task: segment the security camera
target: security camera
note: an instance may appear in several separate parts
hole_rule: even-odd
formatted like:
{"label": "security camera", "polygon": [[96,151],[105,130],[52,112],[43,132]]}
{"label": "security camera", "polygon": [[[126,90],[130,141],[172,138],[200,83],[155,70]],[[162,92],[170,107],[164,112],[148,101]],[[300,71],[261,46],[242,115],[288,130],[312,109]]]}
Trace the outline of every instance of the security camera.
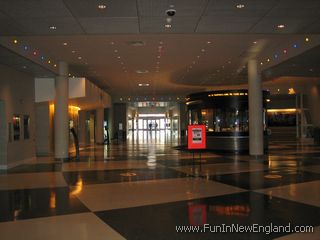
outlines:
{"label": "security camera", "polygon": [[167,11],[166,9],[166,14],[170,17],[174,16],[176,12],[176,10],[174,9],[168,9]]}

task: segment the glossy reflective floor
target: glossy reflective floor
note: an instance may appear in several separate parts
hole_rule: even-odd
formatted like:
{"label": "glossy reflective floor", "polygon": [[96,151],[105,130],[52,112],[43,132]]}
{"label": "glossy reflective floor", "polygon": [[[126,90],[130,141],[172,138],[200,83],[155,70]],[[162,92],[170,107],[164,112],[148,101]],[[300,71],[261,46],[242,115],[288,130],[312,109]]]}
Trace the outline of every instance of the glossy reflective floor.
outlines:
{"label": "glossy reflective floor", "polygon": [[[69,239],[206,239],[320,239],[320,147],[312,144],[304,144],[294,141],[271,142],[268,155],[262,160],[253,159],[246,155],[225,155],[208,152],[202,153],[202,159],[197,158],[193,161],[191,153],[174,148],[178,143],[177,135],[158,131],[142,131],[128,137],[128,142],[114,142],[108,146],[88,146],[82,149],[80,160],[61,163],[54,162],[52,158],[38,158],[31,162],[0,173],[0,239]],[[212,226],[237,224],[249,226],[253,224],[290,226],[315,226],[313,234],[274,232],[269,234],[244,232],[240,233],[216,232],[183,233],[175,231],[177,226],[188,225],[200,225],[206,223]]]}

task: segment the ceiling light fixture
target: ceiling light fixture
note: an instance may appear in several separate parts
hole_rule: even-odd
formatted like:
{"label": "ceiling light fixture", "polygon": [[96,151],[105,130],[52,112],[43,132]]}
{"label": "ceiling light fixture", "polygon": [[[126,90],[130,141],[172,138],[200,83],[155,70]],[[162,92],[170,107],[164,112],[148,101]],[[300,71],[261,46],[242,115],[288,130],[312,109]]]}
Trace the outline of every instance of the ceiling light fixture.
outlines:
{"label": "ceiling light fixture", "polygon": [[149,87],[151,85],[148,83],[139,83],[138,86],[141,87]]}
{"label": "ceiling light fixture", "polygon": [[305,39],[306,42],[309,42],[309,38],[307,36]]}
{"label": "ceiling light fixture", "polygon": [[284,24],[281,24],[277,25],[278,30],[279,29],[281,29],[285,28],[285,25]]}
{"label": "ceiling light fixture", "polygon": [[201,49],[201,52],[205,52],[205,49]]}
{"label": "ceiling light fixture", "polygon": [[77,58],[80,60],[83,58],[80,56]]}
{"label": "ceiling light fixture", "polygon": [[99,3],[98,8],[102,10],[105,9],[106,9],[106,5],[104,4],[100,4]]}
{"label": "ceiling light fixture", "polygon": [[207,41],[207,44],[211,44],[211,41]]}
{"label": "ceiling light fixture", "polygon": [[238,4],[237,3],[236,8],[241,9],[245,7],[245,5],[243,4]]}
{"label": "ceiling light fixture", "polygon": [[65,42],[64,41],[63,46],[67,46],[68,44],[69,43]]}
{"label": "ceiling light fixture", "polygon": [[18,42],[17,38],[16,40],[15,38],[13,41],[14,44],[17,44]]}
{"label": "ceiling light fixture", "polygon": [[165,28],[171,28],[173,26],[170,24],[165,24]]}
{"label": "ceiling light fixture", "polygon": [[72,50],[73,55],[76,51],[74,50]]}
{"label": "ceiling light fixture", "polygon": [[55,26],[49,26],[49,29],[52,30],[56,30],[58,28]]}

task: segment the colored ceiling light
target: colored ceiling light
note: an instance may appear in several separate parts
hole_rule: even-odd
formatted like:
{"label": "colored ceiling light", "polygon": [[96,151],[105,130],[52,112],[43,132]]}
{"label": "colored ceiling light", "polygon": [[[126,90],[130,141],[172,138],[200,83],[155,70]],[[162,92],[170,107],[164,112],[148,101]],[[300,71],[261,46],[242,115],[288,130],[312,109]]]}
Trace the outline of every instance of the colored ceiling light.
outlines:
{"label": "colored ceiling light", "polygon": [[41,60],[44,60],[46,58],[43,56],[41,56]]}
{"label": "colored ceiling light", "polygon": [[274,57],[275,58],[277,59],[278,58],[278,54],[275,54]]}
{"label": "colored ceiling light", "polygon": [[283,51],[284,54],[287,54],[287,50],[285,48]]}
{"label": "colored ceiling light", "polygon": [[293,44],[293,48],[298,48],[298,44]]}
{"label": "colored ceiling light", "polygon": [[28,50],[28,46],[26,45],[24,45],[23,48],[26,52]]}
{"label": "colored ceiling light", "polygon": [[33,55],[36,56],[37,54],[37,52],[35,51],[33,51]]}

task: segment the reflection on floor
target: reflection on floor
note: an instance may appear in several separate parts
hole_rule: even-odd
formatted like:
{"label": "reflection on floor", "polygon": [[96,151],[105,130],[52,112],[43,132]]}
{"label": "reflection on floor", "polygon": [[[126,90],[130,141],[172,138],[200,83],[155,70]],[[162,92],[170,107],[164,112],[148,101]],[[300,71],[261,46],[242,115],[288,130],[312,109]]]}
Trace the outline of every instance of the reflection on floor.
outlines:
{"label": "reflection on floor", "polygon": [[[178,142],[176,135],[168,131],[152,131],[141,131],[130,136],[127,142],[115,142],[107,146],[89,146],[82,148],[80,161],[57,163],[51,158],[38,158],[37,160],[0,173],[0,227],[1,239],[148,239],[304,239],[320,239],[320,146],[304,145],[291,141],[271,144],[268,153],[262,161],[255,160],[246,155],[225,155],[206,152],[202,154],[202,159],[193,160],[191,153],[173,148]],[[218,226],[254,226],[255,223],[265,227],[265,232],[256,233],[244,232],[243,233],[214,231]],[[290,226],[293,231],[295,226],[314,226],[314,233],[299,233],[280,231],[267,232],[271,225],[276,226]],[[197,232],[179,232],[179,226],[201,226],[206,223],[211,227]]]}

